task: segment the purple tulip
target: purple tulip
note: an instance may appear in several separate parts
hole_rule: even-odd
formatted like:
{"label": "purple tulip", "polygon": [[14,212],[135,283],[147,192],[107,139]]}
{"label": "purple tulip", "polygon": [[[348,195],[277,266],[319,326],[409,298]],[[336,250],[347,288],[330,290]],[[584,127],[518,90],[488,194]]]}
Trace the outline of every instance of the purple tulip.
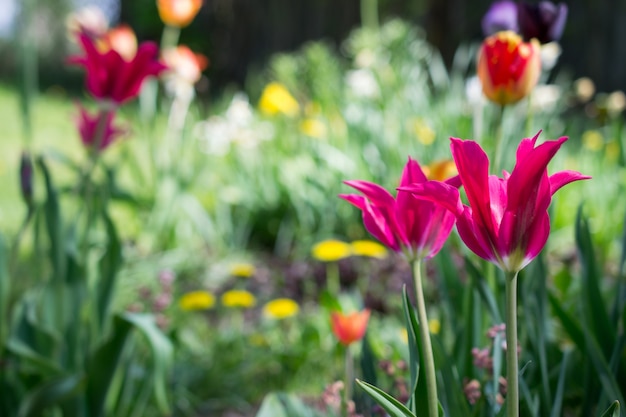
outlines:
{"label": "purple tulip", "polygon": [[514,1],[508,0],[504,0],[494,2],[482,19],[482,28],[485,38],[500,31],[510,30],[518,33],[518,6]]}
{"label": "purple tulip", "polygon": [[559,40],[563,32],[567,18],[568,10],[567,5],[563,3],[556,4],[548,1],[542,1],[536,4],[531,4],[524,2],[519,2],[517,12],[520,32],[526,41],[534,38],[538,39],[541,44],[553,41]]}

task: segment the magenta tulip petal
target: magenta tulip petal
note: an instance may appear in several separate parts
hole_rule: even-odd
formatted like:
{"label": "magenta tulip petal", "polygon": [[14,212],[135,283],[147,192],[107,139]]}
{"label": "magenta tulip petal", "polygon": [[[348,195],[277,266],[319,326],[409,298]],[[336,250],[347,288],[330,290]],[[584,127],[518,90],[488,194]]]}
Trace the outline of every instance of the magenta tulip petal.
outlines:
{"label": "magenta tulip petal", "polygon": [[471,208],[465,207],[462,215],[457,218],[457,229],[461,238],[468,248],[474,252],[475,254],[484,259],[489,261],[494,262],[496,259],[490,246],[489,240],[480,235],[479,231],[475,230],[475,222],[474,222]]}
{"label": "magenta tulip petal", "polygon": [[550,186],[550,190],[552,195],[561,188],[566,185],[572,182],[580,180],[591,179],[590,176],[583,175],[575,171],[565,170],[566,171],[561,171],[554,174],[549,177]]}
{"label": "magenta tulip petal", "polygon": [[[444,207],[425,198],[416,198],[408,192],[399,191],[395,199],[389,192],[380,186],[371,182],[354,180],[343,182],[361,192],[364,196],[358,196],[350,194],[342,194],[338,196],[362,210],[363,222],[368,232],[389,248],[398,252],[402,252],[412,259],[433,257],[441,248],[449,235],[456,219],[455,215]],[[399,185],[409,187],[430,184],[426,187],[435,189],[449,201],[449,205],[460,213],[462,209],[457,189],[447,184],[427,180],[418,162],[409,158],[401,177]]]}
{"label": "magenta tulip petal", "polygon": [[427,182],[400,187],[398,189],[399,192],[405,192],[410,193],[418,199],[436,203],[453,213],[455,216],[459,216],[463,211],[463,207],[460,200],[458,189],[447,184],[437,181],[427,181]]}
{"label": "magenta tulip petal", "polygon": [[489,184],[488,179],[489,161],[487,156],[480,146],[475,141],[467,141],[451,138],[451,150],[456,166],[471,207],[474,219],[480,223],[483,228],[492,231],[495,229],[491,216],[490,207]]}

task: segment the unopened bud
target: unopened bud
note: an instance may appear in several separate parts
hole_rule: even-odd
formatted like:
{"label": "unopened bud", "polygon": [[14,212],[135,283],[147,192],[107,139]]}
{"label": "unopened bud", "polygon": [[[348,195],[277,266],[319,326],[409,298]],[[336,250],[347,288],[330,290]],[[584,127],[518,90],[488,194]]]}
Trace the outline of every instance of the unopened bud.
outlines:
{"label": "unopened bud", "polygon": [[33,168],[32,159],[29,153],[24,151],[21,155],[20,168],[20,189],[24,200],[29,207],[33,204]]}

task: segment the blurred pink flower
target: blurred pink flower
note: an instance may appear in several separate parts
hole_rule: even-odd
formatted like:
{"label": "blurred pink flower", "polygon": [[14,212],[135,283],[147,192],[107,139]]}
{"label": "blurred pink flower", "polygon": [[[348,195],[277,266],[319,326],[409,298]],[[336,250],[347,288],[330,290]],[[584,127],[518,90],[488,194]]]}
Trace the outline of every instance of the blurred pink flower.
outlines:
{"label": "blurred pink flower", "polygon": [[143,42],[138,48],[136,53],[131,59],[127,60],[116,50],[112,48],[99,48],[97,42],[81,32],[77,37],[85,55],[70,57],[69,63],[84,66],[87,72],[86,81],[86,89],[96,98],[102,100],[109,100],[119,105],[137,96],[143,81],[149,76],[157,76],[168,67],[158,61],[158,46],[152,42]]}
{"label": "blurred pink flower", "polygon": [[114,110],[107,111],[101,110],[93,116],[84,108],[80,104],[78,106],[80,112],[78,120],[78,129],[83,143],[86,147],[91,149],[97,146],[99,152],[105,149],[110,145],[119,137],[126,133],[126,129],[120,128],[113,125],[113,121],[115,114]]}
{"label": "blurred pink flower", "polygon": [[[399,190],[395,199],[388,191],[376,184],[365,181],[353,180],[344,183],[361,192],[364,196],[353,194],[342,194],[338,196],[362,210],[363,221],[367,230],[382,243],[394,251],[405,253],[409,259],[428,258],[433,256],[440,250],[448,236],[455,222],[455,216],[439,204],[414,198],[410,193]],[[409,158],[402,175],[399,187],[405,187],[416,183],[425,184],[439,181],[429,181],[417,161]],[[455,192],[454,196],[459,197],[455,187],[460,187],[459,176],[455,176],[445,181]]]}

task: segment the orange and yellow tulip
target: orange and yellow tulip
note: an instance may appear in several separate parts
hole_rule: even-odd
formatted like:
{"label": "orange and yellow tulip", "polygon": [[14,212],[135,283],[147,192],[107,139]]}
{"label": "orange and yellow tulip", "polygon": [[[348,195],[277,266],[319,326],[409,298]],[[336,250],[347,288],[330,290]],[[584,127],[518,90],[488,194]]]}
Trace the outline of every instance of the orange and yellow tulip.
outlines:
{"label": "orange and yellow tulip", "polygon": [[157,6],[159,15],[162,21],[167,25],[181,28],[189,25],[198,13],[202,5],[202,0],[157,0]]}

